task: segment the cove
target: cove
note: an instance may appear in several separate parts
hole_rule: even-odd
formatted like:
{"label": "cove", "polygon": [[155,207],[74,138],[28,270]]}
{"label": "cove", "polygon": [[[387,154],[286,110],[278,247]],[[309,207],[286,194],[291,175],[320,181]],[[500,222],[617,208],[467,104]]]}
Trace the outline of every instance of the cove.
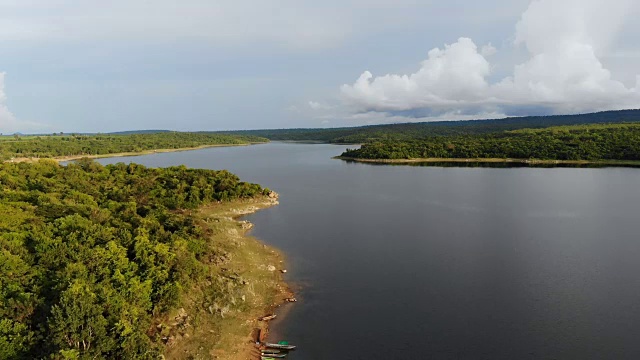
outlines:
{"label": "cove", "polygon": [[183,164],[193,168],[228,169],[245,181],[256,182],[280,193],[280,205],[246,217],[255,225],[254,235],[285,252],[288,259],[287,279],[300,301],[283,308],[281,319],[273,323],[274,341],[283,337],[300,348],[288,357],[295,359],[351,359],[378,358],[407,359],[640,359],[640,238],[640,170],[631,168],[473,168],[426,166],[387,166],[352,163],[331,159],[345,150],[345,146],[274,143],[244,147],[216,148],[124,158],[100,159],[99,163],[131,162],[160,167]]}

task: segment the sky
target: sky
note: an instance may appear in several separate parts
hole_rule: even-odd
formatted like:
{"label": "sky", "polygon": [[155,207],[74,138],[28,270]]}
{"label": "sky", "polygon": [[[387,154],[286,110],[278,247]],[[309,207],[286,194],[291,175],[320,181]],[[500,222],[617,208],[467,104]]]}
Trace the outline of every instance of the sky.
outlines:
{"label": "sky", "polygon": [[398,122],[499,118],[509,116],[564,114],[640,107],[640,21],[640,2],[633,0],[403,0],[183,0],[178,2],[171,0],[0,0],[0,133],[103,132],[142,129],[166,129],[183,131],[354,126]]}

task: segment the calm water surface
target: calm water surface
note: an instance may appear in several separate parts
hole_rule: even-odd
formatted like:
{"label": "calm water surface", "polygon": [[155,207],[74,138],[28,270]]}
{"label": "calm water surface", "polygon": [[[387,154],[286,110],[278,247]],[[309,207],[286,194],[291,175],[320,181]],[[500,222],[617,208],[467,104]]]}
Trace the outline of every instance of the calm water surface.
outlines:
{"label": "calm water surface", "polygon": [[288,358],[303,359],[640,359],[640,170],[620,168],[592,169],[566,168],[516,168],[510,169],[383,166],[350,163],[329,159],[345,149],[339,146],[274,143],[247,147],[219,148],[125,158],[100,160],[103,164],[129,160],[151,166],[185,165],[196,168],[228,169],[246,180],[269,187],[281,194],[280,205],[247,217],[256,225],[254,234],[288,254],[288,281],[296,288],[300,302],[284,308],[286,316],[274,325],[273,341],[283,337],[300,348]]}

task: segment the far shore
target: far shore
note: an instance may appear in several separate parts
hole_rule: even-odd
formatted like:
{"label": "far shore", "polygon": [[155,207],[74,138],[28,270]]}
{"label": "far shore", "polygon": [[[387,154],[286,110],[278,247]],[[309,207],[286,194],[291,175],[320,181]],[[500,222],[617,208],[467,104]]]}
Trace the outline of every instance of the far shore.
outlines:
{"label": "far shore", "polygon": [[356,158],[340,156],[336,156],[334,159],[367,163],[392,164],[432,163],[510,163],[519,164],[542,165],[599,165],[622,166],[640,166],[640,161],[628,160],[553,160],[531,159],[495,158],[422,158],[400,159],[370,159]]}
{"label": "far shore", "polygon": [[257,142],[255,143],[231,144],[221,144],[203,145],[195,147],[191,147],[170,149],[153,149],[136,152],[126,152],[94,155],[90,154],[83,154],[53,157],[26,157],[14,158],[9,160],[5,160],[5,162],[32,162],[45,159],[52,160],[59,162],[71,161],[86,158],[97,159],[101,158],[124,157],[146,155],[158,153],[164,153],[188,151],[216,147],[246,146],[260,144],[267,144],[262,142]]}

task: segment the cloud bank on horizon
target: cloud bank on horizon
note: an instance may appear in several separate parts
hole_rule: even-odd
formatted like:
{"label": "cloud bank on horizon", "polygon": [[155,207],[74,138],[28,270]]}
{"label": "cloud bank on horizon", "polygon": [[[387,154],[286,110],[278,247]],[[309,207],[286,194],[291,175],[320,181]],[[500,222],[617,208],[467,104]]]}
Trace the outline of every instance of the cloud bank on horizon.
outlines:
{"label": "cloud bank on horizon", "polygon": [[341,97],[349,112],[379,118],[459,119],[475,117],[482,118],[515,115],[532,114],[560,114],[629,108],[640,108],[640,75],[634,87],[628,87],[620,81],[614,80],[599,58],[600,54],[606,52],[626,20],[631,9],[640,7],[640,3],[630,0],[536,0],[531,3],[516,26],[514,45],[525,45],[529,55],[528,60],[515,66],[513,74],[499,81],[489,82],[492,66],[488,59],[497,50],[489,44],[479,48],[471,38],[462,37],[456,42],[431,50],[418,71],[407,75],[392,74],[377,76],[366,70],[353,84],[341,86]]}
{"label": "cloud bank on horizon", "polygon": [[26,131],[46,131],[50,130],[50,126],[42,123],[18,119],[8,108],[6,104],[7,98],[5,90],[5,78],[6,74],[4,72],[0,72],[0,133],[5,134]]}
{"label": "cloud bank on horizon", "polygon": [[[0,132],[105,132],[134,129],[217,130],[361,125],[393,122],[497,118],[505,116],[556,114],[625,108],[640,108],[640,86],[635,78],[640,60],[640,24],[632,20],[640,15],[640,3],[636,0],[435,0],[424,1],[406,0],[226,0],[146,1],[0,0],[0,71],[6,71],[10,79],[0,75]],[[413,65],[425,58],[424,51],[436,46],[419,66]]]}
{"label": "cloud bank on horizon", "polygon": [[[435,5],[444,12],[467,0],[455,0],[440,4],[436,1],[392,0],[242,0],[131,1],[127,0],[0,0],[0,71],[7,71],[12,80],[8,105],[16,117],[5,114],[0,124],[0,132],[19,131],[45,131],[45,128],[28,127],[22,119],[27,118],[48,124],[53,131],[82,132],[164,128],[176,130],[222,130],[265,127],[315,126],[310,117],[291,116],[286,109],[304,96],[304,90],[330,86],[343,79],[326,60],[352,57],[358,50],[351,46],[376,34],[413,31],[423,26],[425,16]],[[513,0],[491,0],[500,5],[492,20],[510,16]],[[301,88],[300,79],[307,76],[317,84],[326,80],[326,84]],[[473,21],[477,12],[459,15],[466,21]],[[309,74],[309,63],[322,63],[313,74]],[[7,126],[16,122],[25,126]],[[326,108],[318,102],[318,109]]]}
{"label": "cloud bank on horizon", "polygon": [[15,117],[9,110],[6,105],[6,95],[4,89],[4,85],[5,73],[0,71],[0,129],[5,129],[10,130],[15,128],[17,124],[17,121]]}

